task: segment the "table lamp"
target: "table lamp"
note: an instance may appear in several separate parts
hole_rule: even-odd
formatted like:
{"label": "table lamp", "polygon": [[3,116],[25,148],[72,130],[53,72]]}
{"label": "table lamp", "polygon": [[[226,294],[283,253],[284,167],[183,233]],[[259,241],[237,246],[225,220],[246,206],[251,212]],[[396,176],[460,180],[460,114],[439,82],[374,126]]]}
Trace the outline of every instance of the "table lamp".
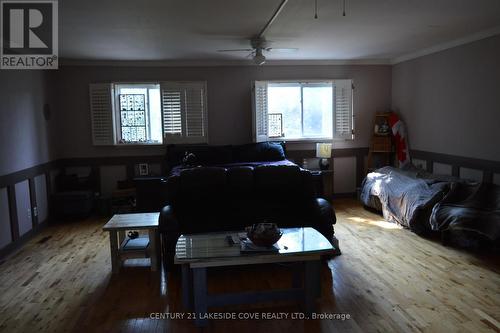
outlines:
{"label": "table lamp", "polygon": [[332,144],[330,143],[317,143],[316,146],[316,158],[320,158],[319,165],[319,166],[321,170],[325,170],[329,169],[330,165],[329,164],[329,159],[331,158],[331,154]]}

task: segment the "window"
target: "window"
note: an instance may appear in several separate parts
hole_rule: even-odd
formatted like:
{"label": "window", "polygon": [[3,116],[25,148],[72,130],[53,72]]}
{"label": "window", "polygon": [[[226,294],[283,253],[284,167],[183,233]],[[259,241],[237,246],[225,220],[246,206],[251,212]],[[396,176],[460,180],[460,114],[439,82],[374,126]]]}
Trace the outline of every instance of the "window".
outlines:
{"label": "window", "polygon": [[331,80],[329,81],[294,82],[256,81],[254,87],[254,129],[255,141],[264,141],[269,139],[304,140],[322,140],[335,138],[342,139],[353,139],[352,86],[352,80]]}
{"label": "window", "polygon": [[116,117],[119,129],[116,140],[119,144],[162,144],[162,121],[160,99],[160,84],[115,84],[115,109],[117,112]]}
{"label": "window", "polygon": [[207,143],[206,82],[158,82],[156,83],[126,83],[90,84],[90,104],[92,123],[92,132],[94,145],[131,145],[173,143]]}

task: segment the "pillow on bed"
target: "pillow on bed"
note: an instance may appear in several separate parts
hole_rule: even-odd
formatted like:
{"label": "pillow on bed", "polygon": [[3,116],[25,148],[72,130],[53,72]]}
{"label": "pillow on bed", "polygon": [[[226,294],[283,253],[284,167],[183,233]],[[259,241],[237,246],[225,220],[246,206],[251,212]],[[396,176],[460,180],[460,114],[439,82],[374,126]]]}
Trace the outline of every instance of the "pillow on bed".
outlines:
{"label": "pillow on bed", "polygon": [[263,142],[261,143],[257,143],[247,144],[239,146],[234,146],[234,152],[235,162],[247,162],[270,161],[278,161],[286,159],[282,143],[278,142]]}

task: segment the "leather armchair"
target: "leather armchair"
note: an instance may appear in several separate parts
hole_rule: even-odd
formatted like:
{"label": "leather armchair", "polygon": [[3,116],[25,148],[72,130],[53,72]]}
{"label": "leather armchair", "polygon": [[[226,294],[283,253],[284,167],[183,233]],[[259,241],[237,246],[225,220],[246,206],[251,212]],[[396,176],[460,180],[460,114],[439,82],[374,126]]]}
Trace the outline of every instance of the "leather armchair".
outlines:
{"label": "leather armchair", "polygon": [[243,230],[245,226],[264,220],[277,223],[279,227],[313,227],[323,234],[338,250],[338,243],[334,235],[333,225],[336,221],[335,213],[329,202],[321,198],[316,197],[312,173],[295,166],[258,166],[256,167],[235,167],[231,168],[215,167],[202,167],[183,170],[180,175],[168,178],[169,204],[162,209],[160,215],[159,227],[162,246],[162,256],[167,268],[172,266],[176,242],[181,234],[233,230]]}

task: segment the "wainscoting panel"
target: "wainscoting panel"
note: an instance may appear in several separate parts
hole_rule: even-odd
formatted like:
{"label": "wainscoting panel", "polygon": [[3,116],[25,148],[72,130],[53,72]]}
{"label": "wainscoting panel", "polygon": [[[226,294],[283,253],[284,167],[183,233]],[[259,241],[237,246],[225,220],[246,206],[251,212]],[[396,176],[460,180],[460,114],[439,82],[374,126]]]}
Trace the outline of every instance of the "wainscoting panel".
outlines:
{"label": "wainscoting panel", "polygon": [[427,168],[427,162],[424,160],[413,158],[412,159],[412,163],[417,167],[423,170],[426,170]]}
{"label": "wainscoting panel", "polygon": [[9,206],[7,188],[1,188],[0,191],[0,249],[12,242],[11,229],[10,221]]}
{"label": "wainscoting panel", "polygon": [[[500,174],[500,161],[498,161],[479,159],[431,152],[415,150],[411,150],[410,154],[415,158],[427,161],[427,171],[432,171],[436,174],[450,174],[457,177],[467,178],[471,178],[488,183],[493,183],[494,174]],[[467,170],[460,172],[464,168],[472,170],[472,171]],[[478,170],[482,175],[478,177]]]}
{"label": "wainscoting panel", "polygon": [[53,191],[53,193],[55,193],[57,189],[56,182],[56,178],[60,171],[59,169],[54,169],[49,172],[50,185]]}
{"label": "wainscoting panel", "polygon": [[433,163],[433,168],[432,173],[436,174],[447,175],[452,175],[452,166],[447,164],[437,163]]}
{"label": "wainscoting panel", "polygon": [[34,178],[36,197],[37,208],[38,214],[38,223],[41,223],[47,220],[48,216],[48,208],[47,187],[45,175],[40,175]]}
{"label": "wainscoting panel", "polygon": [[473,180],[480,182],[483,180],[483,172],[480,170],[468,168],[461,167],[463,168],[460,168],[460,178],[464,179],[468,179]]}
{"label": "wainscoting panel", "polygon": [[80,177],[84,177],[89,175],[91,171],[91,167],[78,167],[70,166],[65,169],[66,174],[70,175],[71,174],[75,174]]}
{"label": "wainscoting panel", "polygon": [[356,157],[343,157],[339,158],[333,158],[334,164],[333,168],[334,172],[334,194],[355,193],[356,191]]}
{"label": "wainscoting panel", "polygon": [[19,235],[21,236],[25,234],[31,230],[33,226],[32,224],[31,211],[30,197],[29,184],[28,180],[15,184],[16,199],[17,213],[18,217]]}
{"label": "wainscoting panel", "polygon": [[117,187],[117,182],[122,181],[127,179],[127,170],[126,166],[121,165],[110,165],[108,166],[101,166],[100,170],[101,192],[103,196],[110,196]]}

